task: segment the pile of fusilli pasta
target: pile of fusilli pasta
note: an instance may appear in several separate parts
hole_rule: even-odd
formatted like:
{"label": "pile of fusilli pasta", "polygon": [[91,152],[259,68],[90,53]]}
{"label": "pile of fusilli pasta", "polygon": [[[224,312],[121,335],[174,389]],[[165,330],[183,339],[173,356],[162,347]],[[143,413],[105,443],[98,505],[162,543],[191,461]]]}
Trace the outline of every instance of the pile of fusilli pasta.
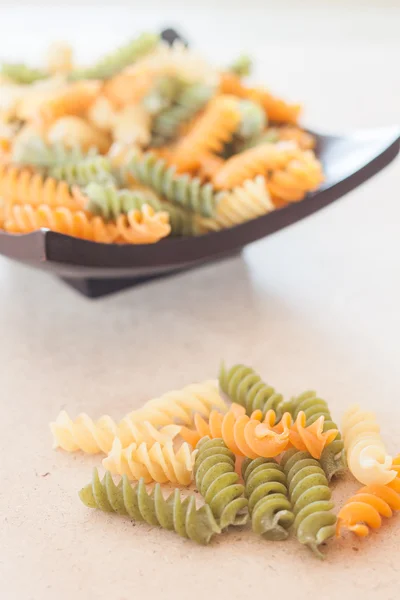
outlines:
{"label": "pile of fusilli pasta", "polygon": [[[381,527],[381,516],[390,517],[394,510],[400,510],[400,456],[394,459],[386,452],[374,414],[364,412],[357,406],[351,407],[343,417],[342,438],[325,401],[310,391],[286,401],[251,368],[238,364],[228,370],[222,365],[218,384],[213,381],[194,384],[149,401],[117,422],[105,415],[95,422],[85,413],[72,420],[64,410],[50,426],[55,446],[70,452],[81,451],[91,454],[105,454],[102,463],[106,473],[101,480],[96,468],[91,482],[79,492],[80,499],[88,507],[116,513],[170,530],[203,545],[230,526],[243,526],[250,520],[253,531],[267,540],[285,540],[292,531],[300,542],[323,558],[319,546],[346,528],[359,536],[368,536],[369,529]],[[330,486],[332,478],[346,472],[346,464],[356,479],[364,485],[335,515]],[[184,494],[178,487],[165,499],[161,485],[167,483],[188,488],[194,482],[205,502],[198,508],[194,494]],[[116,485],[112,475],[121,476]],[[155,483],[150,492],[145,485]]]}
{"label": "pile of fusilli pasta", "polygon": [[46,65],[42,70],[22,64],[3,64],[0,73],[0,229],[15,234],[46,228],[68,235],[102,243],[154,243],[168,236],[193,236],[234,226],[303,199],[307,193],[317,189],[323,180],[322,167],[314,152],[315,138],[297,125],[301,106],[287,103],[261,87],[253,87],[245,82],[251,67],[250,59],[241,57],[227,68],[215,68],[178,40],[170,46],[157,35],[146,33],[106,56],[90,67],[79,68],[74,64],[72,50],[68,44],[56,44],[50,48]]}

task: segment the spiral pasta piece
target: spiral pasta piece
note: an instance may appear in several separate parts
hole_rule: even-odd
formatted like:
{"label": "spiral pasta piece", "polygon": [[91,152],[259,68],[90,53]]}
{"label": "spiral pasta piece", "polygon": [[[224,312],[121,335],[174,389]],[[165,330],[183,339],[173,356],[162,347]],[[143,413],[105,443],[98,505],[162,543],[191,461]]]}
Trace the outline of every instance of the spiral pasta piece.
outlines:
{"label": "spiral pasta piece", "polygon": [[150,142],[151,136],[151,115],[146,111],[144,107],[140,105],[127,105],[114,115],[111,131],[116,142],[127,145],[137,145],[141,147],[145,146]]}
{"label": "spiral pasta piece", "polygon": [[232,73],[237,76],[241,78],[242,77],[249,76],[251,72],[252,68],[252,60],[249,56],[245,55],[241,55],[228,67],[228,72]]}
{"label": "spiral pasta piece", "polygon": [[[272,195],[286,202],[297,202],[304,198],[306,193],[316,190],[323,181],[323,173],[321,164],[310,149],[291,160],[285,165],[272,172],[268,179],[268,189]],[[291,143],[289,142],[280,142],[283,143]]]}
{"label": "spiral pasta piece", "polygon": [[0,195],[11,205],[17,204],[28,205],[35,207],[42,205],[53,208],[61,208],[74,211],[81,208],[80,203],[76,200],[67,183],[63,181],[58,181],[51,177],[44,177],[38,173],[34,173],[28,169],[5,165],[0,165]]}
{"label": "spiral pasta piece", "polygon": [[[50,429],[53,434],[54,448],[59,447],[68,452],[82,451],[89,454],[110,453],[115,438],[119,436],[119,428],[117,423],[106,414],[95,422],[85,413],[81,414],[73,421],[65,411],[61,411],[55,422],[50,423]],[[133,443],[140,444],[144,442],[148,444],[156,442],[163,444],[174,439],[180,431],[180,426],[171,424],[159,429],[155,428],[151,423],[145,421],[141,423],[129,423],[129,439],[124,429],[125,439],[129,444]]]}
{"label": "spiral pasta piece", "polygon": [[256,410],[261,410],[264,416],[271,409],[275,411],[279,417],[280,408],[283,402],[283,395],[276,393],[274,388],[263,382],[260,376],[250,367],[240,364],[235,365],[227,370],[224,363],[222,363],[219,376],[219,383],[222,390],[233,402],[240,404],[246,408],[246,414],[250,416]]}
{"label": "spiral pasta piece", "polygon": [[349,469],[357,480],[364,485],[369,485],[373,484],[384,485],[390,483],[396,476],[397,472],[392,467],[393,461],[392,457],[388,455],[380,434],[380,428],[378,424],[374,413],[364,411],[357,405],[353,405],[348,409],[343,417],[342,428],[344,445],[346,452]]}
{"label": "spiral pasta piece", "polygon": [[158,398],[150,400],[139,409],[130,413],[121,421],[119,431],[119,436],[124,445],[126,444],[125,437],[125,426],[129,437],[129,427],[131,422],[135,422],[147,420],[157,427],[177,422],[190,426],[193,422],[194,414],[199,413],[203,416],[208,417],[213,409],[217,409],[222,412],[226,412],[227,408],[226,404],[218,392],[217,386],[214,381],[206,381],[201,383],[188,385],[180,390],[175,390],[167,393]]}
{"label": "spiral pasta piece", "polygon": [[294,529],[299,542],[306,545],[320,558],[325,558],[319,550],[319,546],[335,535],[336,516],[331,512],[334,507],[327,479],[318,461],[312,458],[309,453],[295,449],[291,449],[284,453],[280,463],[286,475],[292,509],[295,516]]}
{"label": "spiral pasta piece", "polygon": [[241,119],[238,127],[236,133],[239,137],[245,140],[260,135],[263,130],[264,130],[267,123],[265,113],[259,103],[248,100],[241,100],[239,103],[239,108],[241,116]]}
{"label": "spiral pasta piece", "polygon": [[267,214],[275,208],[268,190],[264,176],[259,176],[252,180],[247,180],[242,185],[235,188],[231,191],[222,194],[217,206],[215,217],[206,219],[202,218],[200,222],[205,229],[215,231],[234,226]]}
{"label": "spiral pasta piece", "polygon": [[200,116],[186,136],[177,144],[174,154],[173,160],[180,171],[190,171],[199,167],[199,158],[206,152],[211,152],[218,153],[222,151],[224,144],[230,141],[235,131],[238,127],[241,121],[241,114],[239,108],[239,104],[235,98],[228,96],[221,95],[216,97],[210,101],[205,110],[204,114]]}
{"label": "spiral pasta piece", "polygon": [[58,119],[68,115],[80,115],[89,109],[98,96],[100,89],[100,82],[89,81],[87,82],[80,82],[72,84],[65,89],[60,91],[56,96],[46,101],[40,106],[38,114],[39,118],[48,125]]}
{"label": "spiral pasta piece", "polygon": [[280,141],[290,141],[295,142],[300,149],[305,150],[313,150],[316,145],[316,137],[310,133],[296,126],[287,125],[273,129],[276,133],[277,137]]}
{"label": "spiral pasta piece", "polygon": [[219,197],[211,184],[202,184],[200,178],[193,178],[186,174],[181,176],[177,174],[174,166],[169,167],[165,160],[158,158],[153,152],[148,152],[141,156],[137,155],[130,162],[127,168],[128,172],[132,174],[135,179],[141,183],[154,189],[157,193],[166,198],[170,202],[178,204],[187,209],[198,213],[204,216],[209,217],[213,216]]}
{"label": "spiral pasta piece", "polygon": [[360,537],[368,536],[370,529],[378,529],[382,524],[382,517],[389,518],[393,516],[393,511],[400,511],[400,495],[393,489],[386,485],[371,484],[371,485],[363,487],[353,496],[347,500],[345,504],[339,512],[336,531],[339,538],[343,529],[351,531]]}
{"label": "spiral pasta piece", "polygon": [[191,121],[203,107],[207,104],[214,92],[214,87],[200,83],[196,83],[185,87],[178,96],[175,103],[157,115],[152,124],[152,132],[153,136],[152,143],[156,145],[161,145],[177,136],[182,125]]}
{"label": "spiral pasta piece", "polygon": [[195,446],[202,437],[207,436],[213,439],[222,438],[225,444],[235,455],[249,457],[253,459],[259,457],[272,457],[278,455],[285,450],[289,442],[289,428],[291,424],[290,415],[283,416],[281,421],[277,426],[275,412],[269,410],[263,423],[260,422],[262,416],[261,411],[256,411],[252,418],[246,416],[244,407],[234,403],[225,415],[215,411],[211,411],[208,424],[198,413],[194,417],[194,430],[183,426],[180,433],[182,438],[191,444]]}
{"label": "spiral pasta piece", "polygon": [[156,484],[151,493],[147,492],[143,478],[139,480],[138,484],[132,487],[127,477],[123,476],[121,482],[116,486],[111,475],[108,471],[101,482],[97,469],[94,469],[92,482],[80,490],[79,496],[84,505],[90,508],[97,508],[106,512],[114,512],[120,515],[127,516],[136,521],[143,521],[151,525],[175,532],[182,537],[188,538],[197,543],[205,545],[209,543],[213,535],[221,532],[208,505],[197,508],[195,496],[191,495],[182,500],[179,490],[175,489],[167,498],[163,497],[160,485]]}
{"label": "spiral pasta piece", "polygon": [[105,82],[103,92],[106,99],[119,109],[129,104],[138,103],[142,100],[152,87],[154,80],[154,76],[150,73],[145,73],[135,74],[124,71]]}
{"label": "spiral pasta piece", "polygon": [[[338,429],[338,427],[332,418],[327,402],[318,396],[315,391],[307,391],[283,404],[283,409],[289,411],[295,420],[302,410],[305,414],[307,426],[311,425],[317,421],[320,417],[324,417],[323,432],[333,429]],[[333,441],[327,446],[324,449],[319,460],[329,481],[335,476],[342,474],[346,467],[346,462],[343,442],[339,431]]]}
{"label": "spiral pasta piece", "polygon": [[288,494],[286,476],[281,466],[272,459],[258,458],[253,460],[245,459],[242,465],[242,474],[245,484],[245,494],[249,501],[248,508],[252,523],[252,528],[254,532],[269,540],[286,540],[289,534],[288,530],[294,522],[294,516]]}
{"label": "spiral pasta piece", "polygon": [[47,52],[47,70],[53,74],[65,74],[70,72],[73,68],[73,51],[71,45],[65,42],[55,42],[50,45]]}
{"label": "spiral pasta piece", "polygon": [[168,215],[164,213],[154,213],[150,207],[144,205],[141,212],[137,211],[131,211],[126,215],[120,215],[115,223],[105,223],[101,217],[96,216],[90,217],[82,211],[74,211],[61,207],[53,208],[47,205],[42,205],[35,207],[28,205],[16,205],[11,207],[7,215],[7,219],[4,224],[4,229],[10,233],[28,233],[43,228],[70,236],[103,243],[111,243],[115,242],[137,244],[153,243],[169,234]]}
{"label": "spiral pasta piece", "polygon": [[44,71],[33,68],[21,63],[2,63],[0,69],[0,73],[7,78],[7,79],[19,84],[28,85],[33,83],[39,80],[45,79],[49,75]]}
{"label": "spiral pasta piece", "polygon": [[290,428],[289,438],[292,445],[299,450],[305,450],[309,452],[313,458],[319,459],[325,447],[327,447],[336,437],[338,433],[338,429],[328,429],[324,431],[324,416],[321,416],[310,425],[306,426],[306,416],[304,412],[300,411],[293,426]]}
{"label": "spiral pasta piece", "polygon": [[30,137],[22,143],[14,144],[12,156],[12,162],[20,165],[50,168],[84,160],[87,158],[92,158],[98,154],[96,148],[92,148],[85,152],[78,146],[74,146],[69,148],[60,143],[51,145],[44,142],[42,138],[36,136]]}
{"label": "spiral pasta piece", "polygon": [[64,180],[70,185],[75,184],[79,186],[86,186],[91,182],[97,182],[104,183],[113,181],[112,168],[111,162],[109,158],[102,156],[97,156],[82,159],[76,162],[70,162],[54,167],[49,170],[49,175],[58,180]]}
{"label": "spiral pasta piece", "polygon": [[251,179],[258,175],[266,175],[269,170],[283,169],[289,162],[301,153],[291,142],[282,142],[280,143],[264,143],[239,153],[229,158],[213,178],[213,182],[216,188],[221,189],[229,189],[243,184],[247,179]]}
{"label": "spiral pasta piece", "polygon": [[56,144],[60,143],[70,148],[78,146],[87,151],[93,147],[97,148],[100,153],[106,153],[111,145],[111,141],[108,134],[96,128],[81,117],[73,115],[68,115],[58,119],[52,123],[47,132],[47,140],[52,144]]}
{"label": "spiral pasta piece", "polygon": [[102,58],[96,64],[91,67],[72,71],[70,75],[70,80],[91,79],[106,79],[111,77],[126,67],[130,65],[142,57],[154,50],[159,41],[159,36],[154,34],[147,33],[143,33],[136,39],[128,43]]}
{"label": "spiral pasta piece", "polygon": [[238,76],[233,73],[226,72],[221,74],[220,79],[220,91],[224,94],[232,94],[241,98],[252,100],[259,103],[264,108],[269,120],[278,122],[295,124],[298,120],[301,110],[301,105],[295,104],[289,104],[265,90],[257,87],[250,88],[244,85]]}
{"label": "spiral pasta piece", "polygon": [[133,443],[124,449],[120,440],[115,437],[111,450],[108,455],[102,462],[104,468],[114,474],[125,475],[131,480],[138,480],[143,478],[146,484],[155,481],[161,483],[171,482],[182,485],[189,485],[193,477],[193,467],[196,453],[189,444],[183,443],[176,452],[171,441],[166,441],[163,445],[158,442],[149,445],[144,442],[140,444]]}
{"label": "spiral pasta piece", "polygon": [[235,470],[235,456],[227,447],[222,439],[211,440],[205,436],[197,445],[198,453],[195,460],[194,472],[197,487],[208,505],[222,530],[231,525],[244,525],[248,519],[248,501],[244,496],[244,486],[238,482],[239,477]]}

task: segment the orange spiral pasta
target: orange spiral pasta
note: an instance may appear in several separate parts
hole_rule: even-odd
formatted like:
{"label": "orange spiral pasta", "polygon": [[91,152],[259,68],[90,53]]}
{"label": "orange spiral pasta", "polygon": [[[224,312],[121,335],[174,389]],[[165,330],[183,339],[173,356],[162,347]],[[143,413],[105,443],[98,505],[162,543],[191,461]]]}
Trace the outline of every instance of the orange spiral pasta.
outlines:
{"label": "orange spiral pasta", "polygon": [[301,153],[293,144],[289,143],[264,143],[233,156],[224,163],[221,168],[217,171],[212,180],[216,188],[223,189],[228,189],[243,184],[245,180],[252,179],[258,175],[265,175],[269,170],[276,169],[283,169],[293,159],[298,157]]}
{"label": "orange spiral pasta", "polygon": [[300,149],[305,150],[313,150],[316,144],[316,140],[315,136],[300,128],[295,126],[284,126],[274,129],[275,130],[279,140],[284,141],[292,141],[296,143]]}
{"label": "orange spiral pasta", "polygon": [[115,106],[121,108],[125,105],[141,101],[150,89],[154,80],[154,76],[149,73],[142,73],[138,74],[134,73],[123,72],[110,79],[104,86],[103,93]]}
{"label": "orange spiral pasta", "polygon": [[287,163],[285,167],[272,172],[268,179],[267,185],[271,195],[280,199],[286,202],[294,202],[302,200],[307,192],[317,189],[323,180],[323,174],[321,164],[316,158],[312,151],[306,151]]}
{"label": "orange spiral pasta", "polygon": [[62,117],[72,115],[79,115],[85,112],[97,98],[100,90],[100,83],[95,81],[88,81],[86,82],[79,82],[71,85],[65,89],[60,91],[59,94],[40,105],[39,112],[39,116],[45,123],[49,124]]}
{"label": "orange spiral pasta", "polygon": [[155,242],[169,233],[168,215],[164,213],[156,213],[146,205],[142,206],[142,211],[132,211],[126,215],[120,215],[115,223],[106,223],[100,216],[89,216],[82,211],[72,211],[64,207],[54,208],[44,205],[34,208],[29,205],[13,205],[10,210],[3,228],[10,233],[28,233],[43,228],[75,237],[103,243],[114,243],[145,244]]}
{"label": "orange spiral pasta", "polygon": [[211,412],[208,423],[197,413],[194,418],[195,430],[186,427],[182,427],[180,434],[183,439],[193,445],[206,435],[213,439],[222,438],[229,449],[236,455],[251,458],[276,456],[285,450],[289,443],[289,428],[292,420],[288,412],[283,417],[279,424],[275,425],[275,412],[269,410],[262,425],[260,422],[262,415],[261,411],[257,411],[249,418],[245,413],[245,408],[237,404],[233,404],[228,412],[224,415],[216,411]]}
{"label": "orange spiral pasta", "polygon": [[71,191],[68,185],[65,181],[58,181],[49,177],[44,177],[38,173],[33,173],[30,169],[4,165],[0,165],[0,195],[8,205],[19,204],[30,205],[34,207],[41,205],[46,205],[50,207],[63,207],[69,210],[82,210],[82,205]]}
{"label": "orange spiral pasta", "polygon": [[237,75],[230,73],[222,73],[220,79],[220,91],[224,94],[230,94],[235,95],[241,98],[252,100],[259,103],[264,109],[268,117],[272,121],[290,123],[295,124],[298,120],[301,110],[301,105],[295,104],[289,104],[283,100],[274,96],[267,91],[260,88],[250,88],[244,85],[241,80]]}
{"label": "orange spiral pasta", "polygon": [[337,536],[340,537],[342,529],[347,529],[360,537],[368,536],[370,529],[378,529],[382,524],[382,517],[390,518],[394,511],[400,510],[400,494],[391,488],[391,484],[387,485],[371,484],[360,489],[355,495],[348,499],[346,503],[340,511],[338,515],[337,528]]}
{"label": "orange spiral pasta", "polygon": [[326,446],[330,444],[336,437],[338,433],[338,429],[330,429],[324,432],[324,416],[321,416],[310,425],[306,427],[306,422],[307,418],[304,412],[300,410],[295,422],[290,429],[289,438],[290,442],[296,449],[301,450],[308,451],[312,457],[317,459],[321,457],[322,452]]}
{"label": "orange spiral pasta", "polygon": [[212,179],[225,162],[223,158],[214,154],[207,152],[199,157],[199,167],[198,176],[203,180],[208,181]]}
{"label": "orange spiral pasta", "polygon": [[221,95],[210,101],[203,114],[195,122],[192,128],[177,146],[173,158],[174,162],[180,171],[186,171],[198,168],[202,156],[208,152],[213,152],[217,153],[222,151],[224,144],[230,140],[237,127],[240,122],[241,116],[237,100],[233,96]]}

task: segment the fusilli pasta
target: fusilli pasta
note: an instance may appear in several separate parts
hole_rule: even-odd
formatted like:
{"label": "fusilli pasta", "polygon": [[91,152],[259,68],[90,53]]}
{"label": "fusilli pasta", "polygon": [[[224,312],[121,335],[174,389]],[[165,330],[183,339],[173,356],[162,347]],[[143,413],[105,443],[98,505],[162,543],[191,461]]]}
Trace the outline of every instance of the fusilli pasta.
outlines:
{"label": "fusilli pasta", "polygon": [[295,449],[291,449],[284,454],[281,463],[286,475],[292,509],[295,516],[294,529],[299,542],[308,546],[319,558],[324,558],[318,547],[335,535],[336,516],[331,511],[335,507],[331,499],[331,494],[325,474],[317,460],[313,459],[309,453]]}
{"label": "fusilli pasta", "polygon": [[198,453],[195,460],[194,472],[197,487],[208,505],[222,530],[231,525],[244,525],[248,519],[248,501],[244,496],[244,486],[238,482],[239,477],[235,470],[235,456],[227,447],[222,439],[211,440],[205,436],[198,444]]}
{"label": "fusilli pasta", "polygon": [[182,537],[188,538],[197,543],[207,545],[213,535],[220,533],[220,529],[214,518],[209,506],[205,505],[200,508],[196,508],[196,500],[194,496],[188,496],[183,501],[177,488],[164,500],[160,485],[156,484],[150,495],[146,489],[144,480],[140,479],[136,486],[132,487],[127,477],[123,476],[121,481],[117,486],[113,481],[111,474],[107,472],[101,482],[96,468],[94,471],[92,481],[79,492],[80,499],[88,508],[97,508],[106,512],[115,512],[121,515],[127,516],[136,521],[143,521],[151,525],[174,531]]}
{"label": "fusilli pasta", "polygon": [[[71,185],[75,184],[81,186],[85,186],[92,182],[98,182],[102,183],[113,182],[112,167],[110,159],[101,155],[82,159],[76,162],[68,162],[58,166],[52,167],[49,171],[49,175],[58,180],[62,180]],[[134,208],[139,208],[135,206]]]}
{"label": "fusilli pasta", "polygon": [[357,480],[364,485],[369,485],[374,484],[383,485],[387,484],[396,477],[396,470],[392,469],[393,459],[387,453],[380,434],[380,428],[378,424],[374,413],[361,410],[358,405],[354,405],[348,409],[343,417],[342,428],[344,445],[346,452],[349,469]]}
{"label": "fusilli pasta", "polygon": [[294,516],[288,494],[286,476],[282,468],[274,459],[258,458],[253,460],[246,458],[242,465],[242,473],[245,484],[245,494],[249,501],[248,508],[251,518],[253,531],[269,540],[286,540],[289,534],[288,530],[294,522]]}
{"label": "fusilli pasta", "polygon": [[182,485],[189,485],[193,477],[193,466],[196,453],[189,444],[183,443],[176,452],[171,441],[166,441],[163,445],[158,442],[149,445],[144,442],[140,444],[133,443],[124,449],[120,440],[116,438],[108,455],[102,462],[104,468],[114,474],[125,475],[132,480],[138,480],[143,478],[146,483],[154,481],[161,483],[170,482]]}

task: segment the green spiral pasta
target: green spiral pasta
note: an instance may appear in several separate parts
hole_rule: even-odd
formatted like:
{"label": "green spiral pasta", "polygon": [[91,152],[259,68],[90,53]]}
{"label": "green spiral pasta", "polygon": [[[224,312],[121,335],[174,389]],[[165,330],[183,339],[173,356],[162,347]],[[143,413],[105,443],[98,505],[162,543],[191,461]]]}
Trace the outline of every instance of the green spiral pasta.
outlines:
{"label": "green spiral pasta", "polygon": [[[310,425],[316,421],[319,417],[324,416],[324,424],[323,431],[339,428],[333,420],[326,401],[319,397],[315,391],[307,391],[302,394],[292,399],[288,402],[284,404],[284,407],[295,419],[300,411],[304,412],[306,416],[306,426]],[[343,442],[340,433],[338,433],[335,440],[328,445],[323,451],[319,460],[329,481],[333,476],[342,474],[346,467],[346,462]]]}
{"label": "green spiral pasta", "polygon": [[141,156],[139,154],[132,158],[127,168],[137,180],[153,189],[160,195],[165,197],[168,201],[179,204],[189,210],[199,213],[203,216],[212,216],[214,215],[219,196],[215,191],[211,184],[202,184],[200,178],[193,178],[186,174],[182,175],[178,175],[174,166],[169,167],[165,160],[159,158],[150,151]]}
{"label": "green spiral pasta", "polygon": [[111,172],[112,168],[111,162],[107,157],[101,156],[96,156],[82,159],[75,162],[67,162],[64,164],[53,167],[49,170],[49,175],[57,179],[67,181],[69,185],[76,184],[82,186],[88,185],[91,182],[113,183],[114,179]]}
{"label": "green spiral pasta", "polygon": [[219,380],[220,386],[224,393],[228,395],[232,401],[242,405],[246,408],[246,413],[250,416],[256,409],[260,409],[264,416],[268,410],[273,409],[279,418],[281,412],[280,408],[283,402],[283,396],[275,391],[275,389],[262,381],[261,377],[250,367],[240,364],[235,365],[227,371],[223,362],[222,363],[219,376]]}
{"label": "green spiral pasta", "polygon": [[152,127],[153,139],[152,144],[161,145],[173,139],[178,135],[181,125],[190,121],[207,103],[215,92],[215,88],[211,86],[200,83],[196,83],[189,86],[185,86],[176,99],[174,104],[160,113],[154,120]]}
{"label": "green spiral pasta", "polygon": [[169,215],[172,235],[198,235],[200,231],[193,214],[168,202],[161,201],[152,190],[139,190],[117,189],[113,183],[104,184],[93,182],[84,188],[83,192],[88,199],[86,209],[94,214],[102,216],[105,220],[113,220],[120,214],[125,214],[131,210],[140,209],[144,204],[148,204],[156,211],[166,211]]}
{"label": "green spiral pasta", "polygon": [[214,534],[220,533],[220,529],[215,520],[209,506],[205,505],[200,508],[196,508],[196,501],[194,496],[189,496],[182,501],[178,488],[165,499],[162,494],[160,484],[156,484],[151,493],[147,492],[143,478],[133,488],[125,474],[118,485],[114,483],[111,475],[108,471],[101,482],[97,469],[94,469],[92,481],[79,492],[80,499],[88,508],[97,508],[106,512],[113,512],[127,516],[136,521],[143,521],[151,525],[174,531],[179,535],[201,544],[208,544]]}
{"label": "green spiral pasta", "polygon": [[243,141],[239,151],[243,151],[264,143],[275,143],[279,141],[279,136],[277,130],[273,128],[269,128],[264,131],[249,138]]}
{"label": "green spiral pasta", "polygon": [[83,160],[87,158],[92,158],[98,154],[97,149],[93,148],[84,153],[79,146],[68,148],[59,143],[55,144],[47,144],[39,137],[31,137],[26,142],[19,144],[15,144],[12,156],[12,162],[17,164],[45,168],[50,168],[67,164],[68,163],[75,163]]}
{"label": "green spiral pasta", "polygon": [[241,115],[241,120],[236,135],[245,140],[260,136],[264,130],[266,125],[266,114],[263,108],[256,102],[249,100],[241,100],[239,104],[239,108]]}
{"label": "green spiral pasta", "polygon": [[159,41],[159,35],[148,33],[143,33],[136,39],[128,43],[102,58],[96,64],[91,67],[73,71],[70,75],[70,79],[74,80],[87,79],[106,79],[111,77],[126,67],[130,65],[155,49]]}
{"label": "green spiral pasta", "polygon": [[248,507],[252,522],[252,528],[254,532],[269,540],[284,540],[290,535],[288,531],[294,521],[294,516],[288,496],[286,477],[282,467],[272,458],[258,458],[253,460],[245,459],[242,464],[242,475],[245,482],[245,494],[249,501]]}
{"label": "green spiral pasta", "polygon": [[179,94],[184,84],[177,76],[164,76],[158,78],[153,87],[142,100],[142,104],[151,115],[155,116],[164,110],[168,109]]}
{"label": "green spiral pasta", "polygon": [[247,55],[240,55],[228,68],[229,71],[240,77],[244,77],[250,75],[252,68],[252,59]]}
{"label": "green spiral pasta", "polygon": [[336,516],[331,512],[334,507],[331,497],[331,493],[326,476],[318,461],[312,458],[309,453],[294,448],[287,451],[283,456],[281,464],[287,477],[287,481],[289,488],[289,497],[292,504],[295,517],[294,528],[297,537],[300,543],[307,545],[315,552],[318,557],[325,558],[317,547],[335,535]]}
{"label": "green spiral pasta", "polygon": [[238,482],[239,477],[235,470],[235,456],[227,447],[222,439],[215,439],[211,440],[206,436],[197,443],[198,453],[195,460],[194,471],[196,484],[205,501],[209,505],[214,516],[217,520],[221,529],[224,529],[231,525],[244,525],[248,519],[248,513],[247,509],[248,501],[244,496],[244,486]]}
{"label": "green spiral pasta", "polygon": [[0,73],[5,76],[9,79],[16,83],[23,84],[30,84],[42,79],[49,77],[48,73],[38,69],[32,68],[24,64],[18,63],[3,63],[0,69]]}

